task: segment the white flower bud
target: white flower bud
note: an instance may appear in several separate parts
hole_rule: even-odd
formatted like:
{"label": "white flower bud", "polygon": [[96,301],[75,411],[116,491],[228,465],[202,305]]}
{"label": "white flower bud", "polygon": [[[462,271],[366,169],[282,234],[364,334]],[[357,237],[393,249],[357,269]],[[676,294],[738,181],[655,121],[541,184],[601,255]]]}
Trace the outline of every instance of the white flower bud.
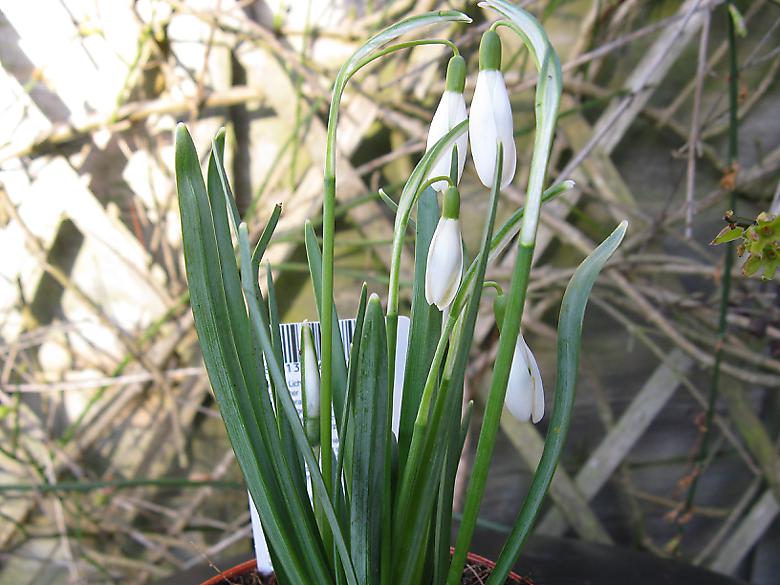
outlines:
{"label": "white flower bud", "polygon": [[444,310],[452,303],[459,287],[463,268],[463,255],[459,214],[460,197],[457,188],[451,187],[445,193],[442,210],[442,215],[435,231],[428,251],[425,284],[426,301],[430,304],[435,304],[440,310]]}
{"label": "white flower bud", "polygon": [[516,163],[516,153],[513,132],[513,122],[510,102],[503,76],[500,70],[500,40],[495,32],[490,31],[484,35],[480,48],[480,68],[471,105],[469,135],[472,154],[479,179],[488,188],[492,188],[495,177],[497,143],[501,142],[503,149],[503,162],[500,189],[504,188],[511,183],[515,173]]}
{"label": "white flower bud", "polygon": [[[438,141],[453,128],[467,118],[466,104],[463,93],[446,90],[443,94],[431,122],[426,145],[426,151],[431,149]],[[428,178],[439,176],[449,176],[453,148],[457,147],[458,154],[457,165],[458,169],[457,179],[459,183],[465,164],[468,145],[468,133],[464,132],[456,139],[455,144],[441,154],[430,167]],[[449,184],[445,181],[437,181],[432,184],[432,188],[438,191],[444,191]]]}
{"label": "white flower bud", "polygon": [[505,406],[516,419],[524,422],[530,420],[535,424],[544,416],[544,391],[539,366],[520,332],[517,340],[510,372],[505,399]]}
{"label": "white flower bud", "polygon": [[303,413],[304,425],[308,440],[314,447],[319,443],[320,409],[320,374],[311,325],[305,320],[301,329],[301,360],[302,370],[301,375],[303,398]]}
{"label": "white flower bud", "polygon": [[[466,69],[465,60],[459,55],[454,55],[448,63],[445,86],[445,90],[432,119],[426,143],[426,151],[430,150],[442,137],[467,118],[466,105],[463,93],[465,85]],[[459,182],[464,168],[468,144],[467,131],[456,139],[455,144],[441,153],[431,166],[428,174],[428,178],[439,176],[450,176],[453,152],[453,148],[457,147],[457,182]],[[437,191],[444,191],[449,184],[445,181],[436,181],[431,187]]]}

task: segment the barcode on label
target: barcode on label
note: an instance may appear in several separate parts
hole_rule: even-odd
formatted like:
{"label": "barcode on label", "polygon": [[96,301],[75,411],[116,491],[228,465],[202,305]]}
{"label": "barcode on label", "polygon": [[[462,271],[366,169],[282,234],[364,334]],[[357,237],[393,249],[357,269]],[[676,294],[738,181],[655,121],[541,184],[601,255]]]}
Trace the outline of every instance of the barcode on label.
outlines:
{"label": "barcode on label", "polygon": [[[280,325],[280,329],[283,361],[284,364],[296,363],[300,362],[300,343],[302,323],[291,323]],[[339,321],[338,325],[346,360],[349,356],[350,347],[353,338],[355,325],[355,319],[345,319]],[[318,360],[320,359],[321,337],[321,330],[319,322],[312,322],[311,324]]]}

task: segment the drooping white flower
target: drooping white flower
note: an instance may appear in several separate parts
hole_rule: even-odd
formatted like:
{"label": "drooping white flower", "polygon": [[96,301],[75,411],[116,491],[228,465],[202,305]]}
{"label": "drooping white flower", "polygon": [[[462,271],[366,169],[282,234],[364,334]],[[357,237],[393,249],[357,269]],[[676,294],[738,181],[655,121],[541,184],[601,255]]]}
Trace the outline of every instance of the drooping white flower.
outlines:
{"label": "drooping white flower", "polygon": [[425,291],[426,299],[429,304],[434,304],[442,311],[452,303],[459,286],[463,268],[463,255],[460,224],[459,219],[459,203],[460,199],[457,188],[451,186],[445,193],[442,216],[439,221],[431,242],[428,252],[425,285]]}
{"label": "drooping white flower", "polygon": [[[461,122],[467,118],[466,102],[463,93],[465,82],[465,60],[459,56],[455,56],[450,59],[447,71],[445,89],[432,119],[429,130],[426,146],[426,151],[430,150],[441,138]],[[439,176],[449,176],[453,149],[457,146],[457,181],[460,181],[465,163],[468,144],[468,133],[464,132],[456,140],[454,145],[443,152],[430,167],[428,178]],[[444,191],[449,184],[445,181],[437,181],[431,185],[437,191]]]}
{"label": "drooping white flower", "polygon": [[544,416],[544,396],[542,380],[538,364],[520,332],[516,343],[510,371],[505,400],[505,405],[511,414],[519,421],[531,421],[536,424]]}
{"label": "drooping white flower", "polygon": [[303,399],[303,417],[306,434],[311,445],[315,446],[319,443],[320,435],[320,374],[311,325],[305,320],[301,328],[301,361],[302,369],[301,376]]}
{"label": "drooping white flower", "polygon": [[501,58],[501,44],[497,33],[489,31],[483,36],[480,47],[480,66],[470,112],[469,136],[472,154],[479,179],[486,187],[491,188],[495,179],[497,142],[501,142],[503,149],[503,162],[500,188],[504,188],[511,183],[515,173],[516,157],[511,106],[503,76],[500,70]]}

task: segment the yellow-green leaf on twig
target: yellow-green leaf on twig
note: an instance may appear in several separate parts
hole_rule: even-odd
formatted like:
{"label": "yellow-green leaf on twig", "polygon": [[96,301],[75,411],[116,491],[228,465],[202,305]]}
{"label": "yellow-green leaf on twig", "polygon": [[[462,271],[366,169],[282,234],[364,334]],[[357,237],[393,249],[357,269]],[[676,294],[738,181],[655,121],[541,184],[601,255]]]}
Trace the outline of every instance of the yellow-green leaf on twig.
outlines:
{"label": "yellow-green leaf on twig", "polygon": [[724,227],[712,241],[710,245],[714,245],[726,243],[736,240],[743,236],[744,228],[737,226],[729,226]]}

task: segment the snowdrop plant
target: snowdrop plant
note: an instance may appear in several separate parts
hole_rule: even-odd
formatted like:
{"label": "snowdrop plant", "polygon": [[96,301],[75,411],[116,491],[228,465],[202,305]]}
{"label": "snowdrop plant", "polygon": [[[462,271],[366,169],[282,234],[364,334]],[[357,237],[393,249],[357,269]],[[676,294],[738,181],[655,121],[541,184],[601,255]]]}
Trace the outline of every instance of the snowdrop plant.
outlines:
{"label": "snowdrop plant", "polygon": [[[431,127],[435,138],[412,172],[397,199],[388,290],[384,300],[364,285],[359,297],[353,342],[346,353],[336,326],[338,315],[333,298],[336,187],[336,145],[340,103],[350,78],[380,57],[415,46],[453,43],[440,39],[407,40],[429,25],[471,21],[457,10],[421,14],[392,25],[369,38],[340,69],[334,85],[328,120],[322,214],[322,249],[311,223],[305,224],[305,244],[321,329],[319,378],[310,330],[303,327],[304,418],[299,416],[286,385],[275,290],[271,270],[267,270],[265,293],[259,286],[259,266],[281,213],[278,206],[252,249],[247,225],[238,214],[223,165],[224,131],[214,139],[204,181],[196,148],[185,126],[177,127],[175,161],[185,260],[195,323],[207,372],[231,442],[266,535],[278,582],[282,585],[457,585],[461,582],[507,393],[512,403],[515,367],[538,379],[538,370],[519,334],[541,205],[574,185],[568,180],[544,188],[561,90],[560,62],[542,27],[531,15],[503,0],[489,0],[479,5],[501,17],[486,35],[470,121],[446,104],[445,129]],[[557,374],[552,411],[543,453],[528,494],[487,585],[504,583],[521,550],[548,489],[567,434],[574,397],[582,320],[587,299],[598,273],[623,239],[625,221],[577,268],[563,296],[558,325]],[[510,245],[518,249],[500,325],[498,348],[461,521],[451,554],[452,493],[471,408],[463,408],[463,389],[488,263]],[[497,46],[501,26],[517,34],[528,49],[539,73],[535,102],[536,130],[524,208],[516,209],[504,223],[495,225],[501,187],[512,181],[516,160]],[[467,129],[480,179],[490,187],[479,247],[465,271],[457,254],[461,237],[452,226],[459,216],[456,184],[461,171]],[[395,381],[400,309],[400,263],[413,211],[415,260],[407,354],[402,384]],[[541,415],[541,383],[531,391],[531,419]],[[462,79],[457,71],[447,81],[448,91],[462,93]],[[401,392],[397,434],[392,428],[394,393]],[[444,181],[443,210],[440,218],[436,190]],[[333,453],[331,419],[342,447]],[[439,160],[450,161],[447,169],[435,170]]]}

